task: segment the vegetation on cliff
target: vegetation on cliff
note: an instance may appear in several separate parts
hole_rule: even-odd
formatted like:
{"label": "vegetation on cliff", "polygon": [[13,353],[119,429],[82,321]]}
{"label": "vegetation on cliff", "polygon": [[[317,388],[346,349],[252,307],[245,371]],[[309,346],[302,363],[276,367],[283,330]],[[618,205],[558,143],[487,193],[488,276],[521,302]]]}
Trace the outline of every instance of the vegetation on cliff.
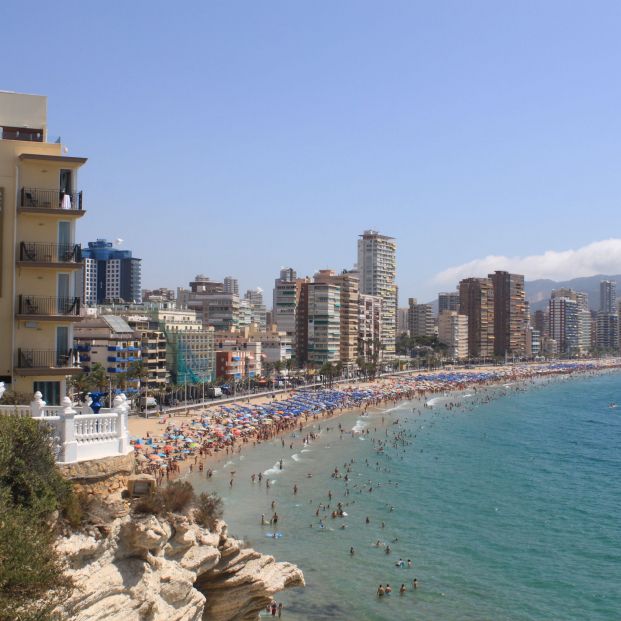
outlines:
{"label": "vegetation on cliff", "polygon": [[0,416],[0,621],[47,621],[53,619],[52,610],[71,590],[71,583],[64,574],[62,561],[55,549],[57,519],[59,515],[75,524],[80,522],[80,508],[70,484],[62,477],[55,464],[49,431],[37,421],[28,417]]}

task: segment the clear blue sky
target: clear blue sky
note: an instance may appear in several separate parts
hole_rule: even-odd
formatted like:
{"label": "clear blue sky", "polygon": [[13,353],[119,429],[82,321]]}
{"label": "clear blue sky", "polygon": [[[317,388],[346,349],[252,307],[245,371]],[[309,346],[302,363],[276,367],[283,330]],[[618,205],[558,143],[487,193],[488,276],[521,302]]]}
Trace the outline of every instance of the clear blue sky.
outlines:
{"label": "clear blue sky", "polygon": [[397,237],[401,306],[409,295],[430,300],[439,287],[431,280],[438,271],[491,254],[524,255],[574,248],[614,236],[621,228],[621,36],[620,2],[514,2],[314,0],[190,2],[33,2],[3,1],[0,88],[47,95],[50,133],[61,135],[71,154],[90,157],[81,175],[88,214],[80,223],[79,241],[120,237],[143,261],[144,286],[184,286],[198,271],[217,279],[229,274],[239,277],[242,289],[259,285],[269,291],[281,265],[291,265],[304,275],[322,267],[350,268],[356,258],[356,237],[367,227]]}

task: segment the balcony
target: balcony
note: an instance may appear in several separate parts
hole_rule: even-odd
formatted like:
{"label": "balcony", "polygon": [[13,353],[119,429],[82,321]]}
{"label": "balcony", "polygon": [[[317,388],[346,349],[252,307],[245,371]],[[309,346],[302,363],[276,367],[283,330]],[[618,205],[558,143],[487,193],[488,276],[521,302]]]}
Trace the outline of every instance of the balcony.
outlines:
{"label": "balcony", "polygon": [[54,350],[36,350],[24,349],[18,348],[15,370],[18,375],[66,375],[78,373],[82,371],[75,356],[71,349],[67,352],[58,352]]}
{"label": "balcony", "polygon": [[63,215],[75,215],[80,216],[84,213],[83,206],[83,192],[67,193],[56,190],[50,190],[31,188],[22,188],[19,206],[20,211],[24,213],[63,213]]}
{"label": "balcony", "polygon": [[73,297],[67,298],[34,296],[23,294],[18,297],[17,319],[30,319],[60,321],[80,321],[81,302],[79,297]]}
{"label": "balcony", "polygon": [[22,267],[52,267],[56,266],[64,268],[78,268],[82,265],[81,244],[63,244],[32,242],[20,241],[18,265]]}

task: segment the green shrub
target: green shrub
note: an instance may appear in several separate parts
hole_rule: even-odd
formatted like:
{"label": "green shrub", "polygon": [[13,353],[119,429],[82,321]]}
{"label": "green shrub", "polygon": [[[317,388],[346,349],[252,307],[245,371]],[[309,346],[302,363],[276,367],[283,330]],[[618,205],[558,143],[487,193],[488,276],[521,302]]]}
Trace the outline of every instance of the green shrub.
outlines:
{"label": "green shrub", "polygon": [[164,505],[167,511],[179,513],[185,510],[194,499],[195,495],[192,485],[186,481],[174,481],[168,483],[166,487],[161,490]]}
{"label": "green shrub", "polygon": [[64,574],[62,562],[55,549],[55,530],[49,523],[53,512],[73,505],[71,484],[62,477],[52,456],[49,431],[40,422],[27,417],[0,416],[0,621],[48,621],[53,618],[52,609],[71,593],[72,583]]}
{"label": "green shrub", "polygon": [[214,529],[217,521],[223,517],[223,500],[215,493],[210,494],[203,492],[198,497],[196,504],[195,515],[195,519],[197,523],[210,530]]}

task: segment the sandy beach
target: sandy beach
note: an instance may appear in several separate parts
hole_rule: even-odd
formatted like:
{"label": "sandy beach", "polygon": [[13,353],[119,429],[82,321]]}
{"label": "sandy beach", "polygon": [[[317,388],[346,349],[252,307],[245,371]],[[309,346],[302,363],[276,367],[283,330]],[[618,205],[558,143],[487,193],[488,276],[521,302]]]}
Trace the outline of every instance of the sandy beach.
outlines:
{"label": "sandy beach", "polygon": [[210,475],[212,467],[218,462],[266,440],[294,430],[302,431],[304,427],[318,420],[339,416],[352,411],[364,411],[419,397],[426,398],[435,394],[543,377],[601,371],[620,367],[621,362],[617,359],[566,363],[521,365],[509,367],[483,367],[473,370],[413,371],[406,374],[393,375],[366,382],[350,382],[319,390],[296,389],[284,394],[249,396],[234,402],[206,404],[188,408],[188,415],[160,416],[147,419],[138,417],[129,419],[129,430],[136,452],[139,469],[154,475],[159,483],[197,470]]}

